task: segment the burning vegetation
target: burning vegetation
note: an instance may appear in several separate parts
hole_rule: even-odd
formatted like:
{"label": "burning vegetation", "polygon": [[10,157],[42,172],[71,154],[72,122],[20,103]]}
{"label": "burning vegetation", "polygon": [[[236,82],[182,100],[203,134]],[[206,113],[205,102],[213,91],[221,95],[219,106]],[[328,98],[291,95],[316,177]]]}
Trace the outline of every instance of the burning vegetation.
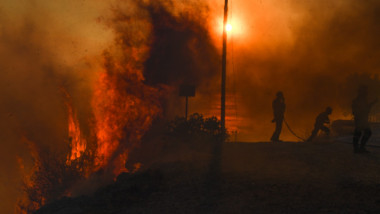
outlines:
{"label": "burning vegetation", "polygon": [[68,141],[71,150],[67,158],[67,164],[70,164],[72,160],[73,161],[81,157],[85,151],[87,143],[85,138],[82,136],[79,124],[76,113],[73,109],[72,102],[70,95],[63,88],[62,90],[66,98],[66,102],[65,103],[67,108],[68,114],[68,125],[69,143]]}
{"label": "burning vegetation", "polygon": [[153,119],[159,115],[161,110],[159,101],[160,93],[158,89],[144,85],[136,75],[130,74],[128,69],[116,64],[109,55],[105,54],[106,67],[105,71],[100,73],[98,81],[95,87],[93,99],[93,120],[88,123],[92,129],[93,136],[84,136],[81,130],[77,115],[72,105],[70,95],[63,90],[67,112],[67,131],[68,135],[67,140],[68,151],[52,151],[47,148],[37,147],[35,143],[25,140],[28,144],[32,153],[35,165],[30,175],[26,177],[24,186],[25,194],[24,198],[20,203],[20,212],[31,213],[46,203],[63,196],[69,196],[75,183],[93,176],[104,176],[111,180],[121,173],[132,169],[126,169],[125,164],[128,158],[128,153],[140,140],[151,124]]}
{"label": "burning vegetation", "polygon": [[38,148],[35,143],[26,140],[31,149],[35,165],[30,176],[26,177],[24,187],[25,195],[19,206],[21,212],[30,213],[36,210],[45,203],[63,196],[69,196],[76,183],[91,176],[104,176],[111,180],[121,173],[132,169],[126,169],[125,164],[128,158],[128,153],[140,140],[151,124],[154,118],[158,116],[161,110],[159,101],[160,93],[158,89],[145,85],[137,74],[132,65],[123,66],[114,61],[109,54],[105,52],[105,70],[101,72],[95,86],[92,104],[94,118],[88,123],[92,129],[93,136],[84,136],[81,130],[77,115],[72,105],[70,95],[63,89],[67,110],[68,124],[67,128],[68,136],[67,140],[68,148],[66,152],[52,151],[46,148]]}
{"label": "burning vegetation", "polygon": [[[208,58],[192,58],[185,60],[186,64],[180,63],[173,63],[172,58],[176,54],[182,55],[177,59],[183,59],[193,54],[198,57],[205,48],[212,51],[211,57],[218,56],[215,48],[208,42],[197,36],[204,33],[206,40],[210,38],[205,27],[199,24],[199,20],[193,20],[194,16],[185,13],[174,15],[169,11],[169,7],[163,3],[144,3],[140,1],[136,1],[134,6],[139,8],[136,13],[129,14],[120,8],[114,10],[114,18],[105,22],[112,28],[116,30],[116,46],[103,52],[103,67],[97,72],[97,77],[93,84],[91,103],[91,117],[87,118],[87,122],[78,119],[78,112],[73,103],[72,96],[65,87],[61,87],[61,96],[66,107],[67,117],[67,137],[63,143],[67,145],[65,150],[56,150],[52,147],[42,147],[37,143],[27,139],[24,140],[29,146],[34,162],[34,166],[30,173],[25,172],[24,185],[24,196],[19,202],[17,213],[32,213],[45,204],[64,196],[70,196],[78,192],[77,184],[96,179],[101,182],[94,186],[99,186],[113,180],[122,172],[134,172],[141,167],[141,163],[137,162],[127,164],[130,168],[125,167],[130,153],[139,143],[144,134],[148,130],[155,119],[162,114],[162,106],[165,102],[165,92],[173,93],[175,88],[183,81],[184,76],[176,73],[180,67],[189,69],[181,72],[194,83],[200,80],[198,76],[189,70],[212,71],[200,61]],[[180,51],[169,52],[164,49],[173,50],[173,43],[168,40],[177,36],[182,39],[177,45],[182,46]],[[207,120],[208,125],[217,125],[216,118]],[[192,65],[192,68],[187,68],[185,64]],[[169,34],[161,32],[168,29]],[[161,54],[164,50],[169,56]],[[89,130],[84,133],[83,129]],[[218,130],[209,130],[215,132]]]}

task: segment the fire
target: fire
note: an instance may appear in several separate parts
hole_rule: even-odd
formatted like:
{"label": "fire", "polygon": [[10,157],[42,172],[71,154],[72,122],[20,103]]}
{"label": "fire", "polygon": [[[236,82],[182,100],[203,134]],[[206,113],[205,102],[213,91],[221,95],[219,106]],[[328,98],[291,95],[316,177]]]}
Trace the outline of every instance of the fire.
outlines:
{"label": "fire", "polygon": [[133,66],[128,64],[124,66],[117,64],[110,56],[105,56],[107,69],[101,72],[95,86],[94,94],[92,104],[95,121],[94,129],[96,134],[97,148],[96,152],[95,169],[110,167],[116,176],[121,172],[125,171],[125,163],[128,157],[128,153],[140,140],[143,135],[149,128],[154,118],[159,114],[161,110],[159,101],[160,93],[158,89],[148,86],[143,83],[142,71],[137,69],[133,69]]}
{"label": "fire", "polygon": [[[31,151],[35,156],[34,161],[35,167],[31,170],[31,174],[27,179],[25,193],[27,200],[20,205],[20,210],[27,210],[30,214],[44,204],[75,192],[78,182],[82,182],[91,176],[104,176],[105,180],[116,178],[121,172],[135,172],[141,167],[141,163],[128,163],[131,167],[127,169],[126,164],[129,155],[138,144],[145,133],[150,127],[154,119],[161,114],[161,101],[166,86],[153,86],[145,84],[143,75],[144,63],[148,55],[150,42],[147,36],[146,41],[136,42],[123,42],[135,38],[128,38],[128,35],[137,35],[131,32],[126,35],[123,34],[121,39],[117,39],[117,50],[106,51],[103,56],[104,63],[103,68],[93,72],[97,75],[92,83],[91,109],[87,124],[81,124],[78,118],[78,112],[69,93],[65,89],[61,89],[65,99],[64,103],[67,110],[67,136],[69,140],[61,139],[71,147],[68,151],[54,150],[49,147],[38,147],[36,152]],[[81,127],[85,127],[89,134],[84,135]],[[142,25],[146,25],[145,20]]]}
{"label": "fire", "polygon": [[[115,163],[114,172],[113,170],[114,175],[118,175],[124,172],[129,172],[129,170],[125,168],[125,164],[127,160],[128,156],[128,154],[127,153],[123,153],[121,154],[116,158]],[[115,178],[116,180],[116,177]]]}
{"label": "fire", "polygon": [[[41,191],[35,186],[38,186],[37,182],[34,178],[34,173],[38,171],[41,165],[41,161],[39,153],[36,144],[28,139],[24,135],[20,140],[27,145],[29,149],[34,160],[34,164],[33,167],[29,173],[25,170],[24,162],[22,158],[18,157],[17,158],[22,175],[23,173],[23,178],[24,189],[30,190],[25,192],[23,196],[19,199],[18,204],[15,211],[16,213],[27,214],[33,211],[37,210],[46,203],[46,199],[43,195]],[[32,199],[29,194],[34,195]]]}
{"label": "fire", "polygon": [[122,100],[119,100],[120,95],[119,95],[115,84],[112,84],[113,79],[105,73],[102,73],[100,76],[96,85],[98,85],[95,90],[93,103],[94,109],[94,114],[96,122],[95,126],[97,141],[97,165],[99,168],[104,167],[107,163],[112,154],[117,148],[119,144],[119,141],[122,137],[122,126],[125,122],[126,118],[121,116],[126,113],[128,103],[126,99],[122,105],[118,105],[116,104]]}
{"label": "fire", "polygon": [[97,139],[96,164],[98,168],[104,167],[118,147],[119,143],[123,136],[123,126],[126,122],[127,118],[123,116],[128,113],[128,107],[130,103],[125,97],[123,97],[115,87],[118,87],[114,84],[111,83],[116,80],[104,73],[102,73],[98,81],[98,86],[95,90],[94,103],[94,113],[96,122],[95,126]]}
{"label": "fire", "polygon": [[69,165],[71,160],[72,161],[77,159],[85,152],[86,148],[86,139],[81,136],[80,126],[78,121],[77,116],[73,109],[72,105],[72,101],[70,95],[63,88],[62,90],[64,93],[66,98],[66,102],[65,103],[67,108],[68,114],[68,127],[69,143],[71,148],[71,152],[67,160]]}
{"label": "fire", "polygon": [[135,163],[134,166],[135,168],[133,172],[135,172],[139,170],[142,166],[142,164],[140,163]]}

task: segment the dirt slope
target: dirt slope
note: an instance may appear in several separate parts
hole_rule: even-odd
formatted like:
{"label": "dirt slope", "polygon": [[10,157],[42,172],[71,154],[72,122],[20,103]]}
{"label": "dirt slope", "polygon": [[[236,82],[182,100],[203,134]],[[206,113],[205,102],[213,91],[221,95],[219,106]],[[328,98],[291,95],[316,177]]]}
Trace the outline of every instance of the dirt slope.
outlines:
{"label": "dirt slope", "polygon": [[210,170],[210,161],[213,154],[200,150],[182,149],[157,161],[141,172],[132,175],[124,174],[119,177],[117,182],[89,196],[62,199],[46,206],[36,213],[96,213],[271,213],[380,213],[380,148],[368,148],[373,152],[364,155],[353,154],[351,145],[337,142],[333,143],[297,143],[285,142],[283,143],[224,143],[221,158],[221,171]]}

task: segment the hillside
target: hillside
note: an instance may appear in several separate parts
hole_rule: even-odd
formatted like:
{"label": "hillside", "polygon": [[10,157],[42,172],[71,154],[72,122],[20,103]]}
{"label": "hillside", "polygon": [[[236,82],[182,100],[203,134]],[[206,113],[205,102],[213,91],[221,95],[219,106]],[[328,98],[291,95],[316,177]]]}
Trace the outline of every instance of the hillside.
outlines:
{"label": "hillside", "polygon": [[104,188],[91,195],[74,198],[65,198],[48,205],[39,210],[36,214],[113,213],[287,213],[380,213],[380,148],[369,147],[370,154],[353,154],[351,145],[339,142],[299,143],[284,142],[282,143],[225,143],[223,147],[220,170],[210,170],[211,153],[199,150],[181,149],[174,153],[169,154],[137,173],[120,175],[115,183]]}

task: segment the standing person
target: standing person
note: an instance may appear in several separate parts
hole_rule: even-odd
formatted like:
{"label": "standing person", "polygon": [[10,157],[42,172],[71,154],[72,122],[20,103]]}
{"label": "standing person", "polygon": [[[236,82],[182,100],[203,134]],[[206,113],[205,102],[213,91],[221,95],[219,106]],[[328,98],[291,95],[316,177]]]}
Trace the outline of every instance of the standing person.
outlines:
{"label": "standing person", "polygon": [[311,136],[307,139],[307,142],[309,142],[313,140],[317,135],[319,131],[320,130],[324,131],[329,137],[330,131],[330,129],[323,124],[328,124],[330,123],[329,116],[332,112],[332,108],[331,107],[327,107],[326,110],[318,115],[315,122],[314,129],[312,132]]}
{"label": "standing person", "polygon": [[285,106],[285,102],[283,94],[280,90],[278,93],[277,91],[276,97],[272,104],[273,111],[274,115],[274,120],[273,118],[272,123],[276,122],[276,127],[274,132],[271,138],[271,141],[276,142],[280,141],[279,138],[282,128],[282,126],[284,118]]}
{"label": "standing person", "polygon": [[[371,108],[377,101],[377,99],[370,103],[368,100],[368,88],[365,86],[361,86],[358,91],[357,97],[353,100],[352,105],[352,110],[354,118],[355,125],[355,129],[354,133],[353,140],[354,153],[366,153],[370,152],[364,147],[372,134],[369,123],[368,118],[369,120],[369,115]],[[360,145],[358,144],[360,140]]]}

